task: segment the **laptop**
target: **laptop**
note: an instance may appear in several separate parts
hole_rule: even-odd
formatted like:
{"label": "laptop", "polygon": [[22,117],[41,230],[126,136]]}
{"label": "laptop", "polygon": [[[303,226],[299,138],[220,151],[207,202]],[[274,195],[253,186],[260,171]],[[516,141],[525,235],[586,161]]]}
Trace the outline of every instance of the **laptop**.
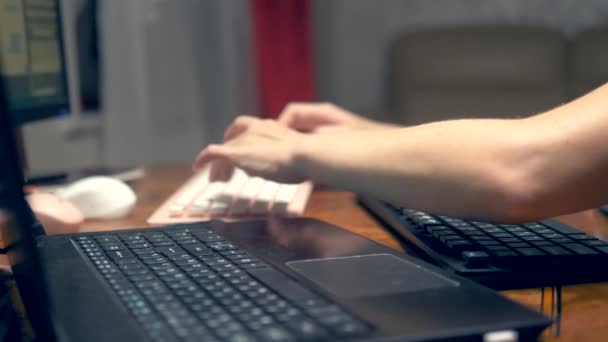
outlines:
{"label": "laptop", "polygon": [[429,264],[332,225],[312,219],[272,219],[229,223],[218,221],[133,230],[47,236],[24,199],[22,174],[0,87],[0,220],[8,256],[30,321],[39,341],[272,341],[363,340],[368,341],[477,340],[520,336],[518,340],[533,339],[552,322],[543,315],[468,280],[447,273]]}

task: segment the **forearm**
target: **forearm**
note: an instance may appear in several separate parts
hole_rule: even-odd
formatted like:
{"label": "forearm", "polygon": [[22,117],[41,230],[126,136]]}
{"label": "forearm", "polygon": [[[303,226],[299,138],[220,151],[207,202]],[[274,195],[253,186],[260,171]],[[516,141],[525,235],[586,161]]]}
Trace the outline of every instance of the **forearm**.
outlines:
{"label": "forearm", "polygon": [[584,97],[548,112],[527,119],[509,120],[459,120],[440,122],[407,128],[392,128],[344,133],[333,136],[312,136],[303,144],[298,154],[302,170],[316,181],[348,189],[408,207],[452,216],[503,221],[526,221],[585,209],[608,202],[608,145],[605,138],[608,131],[608,84]]}
{"label": "forearm", "polygon": [[510,218],[511,197],[505,193],[503,183],[509,178],[507,162],[517,156],[506,156],[513,153],[516,139],[510,132],[517,131],[518,120],[459,120],[406,128],[396,128],[370,131],[348,132],[333,136],[313,136],[303,144],[300,159],[303,170],[317,182],[334,185],[405,206],[454,216],[482,218],[493,217]]}
{"label": "forearm", "polygon": [[356,128],[365,129],[376,129],[374,130],[380,129],[397,128],[400,126],[393,124],[379,121],[370,119],[368,118],[360,117],[359,123]]}
{"label": "forearm", "polygon": [[[447,121],[406,128],[369,123],[359,128],[356,115],[345,113],[335,115],[326,126],[346,125],[351,128],[324,133],[300,133],[316,131],[310,127],[299,131],[277,122],[245,117],[238,118],[227,131],[227,141],[220,145],[210,145],[200,153],[194,164],[195,169],[215,159],[224,159],[252,174],[281,181],[294,182],[307,179],[352,190],[407,207],[453,216],[501,221],[524,221],[561,214],[608,203],[608,145],[605,138],[608,131],[608,84],[582,98],[543,114],[526,119],[507,120],[487,119]],[[324,123],[328,117],[322,114],[319,122]]]}

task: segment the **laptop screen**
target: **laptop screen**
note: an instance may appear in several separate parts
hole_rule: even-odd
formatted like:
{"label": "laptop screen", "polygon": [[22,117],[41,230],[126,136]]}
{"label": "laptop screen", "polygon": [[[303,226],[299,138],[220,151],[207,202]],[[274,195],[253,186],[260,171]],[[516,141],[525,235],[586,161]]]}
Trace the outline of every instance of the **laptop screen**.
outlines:
{"label": "laptop screen", "polygon": [[9,121],[6,97],[2,83],[0,80],[0,226],[2,230],[2,243],[7,255],[31,324],[40,340],[49,341],[55,340],[50,319],[48,301],[45,290],[45,279],[39,257],[35,247],[35,238],[34,233],[37,223],[25,199],[23,191],[23,175],[20,165],[13,132]]}

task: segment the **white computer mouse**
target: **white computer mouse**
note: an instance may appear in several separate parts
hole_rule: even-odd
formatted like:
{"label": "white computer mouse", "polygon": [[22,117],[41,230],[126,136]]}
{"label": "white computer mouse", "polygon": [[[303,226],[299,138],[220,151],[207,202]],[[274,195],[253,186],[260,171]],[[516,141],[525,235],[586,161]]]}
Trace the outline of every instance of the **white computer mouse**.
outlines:
{"label": "white computer mouse", "polygon": [[136,202],[136,196],[132,189],[125,183],[115,178],[103,176],[95,176],[82,179],[56,191],[56,195],[73,203],[82,213],[85,218],[90,219],[94,218],[99,219],[114,219],[123,217],[129,214]]}

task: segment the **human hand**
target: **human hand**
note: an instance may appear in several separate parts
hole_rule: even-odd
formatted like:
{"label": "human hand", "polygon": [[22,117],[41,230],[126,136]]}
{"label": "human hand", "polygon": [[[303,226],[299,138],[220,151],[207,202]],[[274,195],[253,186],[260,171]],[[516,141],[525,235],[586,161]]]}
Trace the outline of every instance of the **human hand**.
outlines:
{"label": "human hand", "polygon": [[199,153],[193,164],[193,170],[199,170],[212,161],[211,178],[215,180],[220,179],[226,179],[230,176],[233,167],[241,168],[248,174],[286,183],[294,183],[306,180],[298,171],[296,164],[296,149],[301,140],[306,138],[305,135],[280,124],[273,120],[264,120],[245,116],[241,116],[234,121],[225,132],[223,144],[211,144]]}
{"label": "human hand", "polygon": [[358,129],[369,129],[388,125],[383,124],[372,121],[330,103],[289,103],[279,116],[278,121],[288,127],[301,132],[310,133],[314,133],[330,131]]}

